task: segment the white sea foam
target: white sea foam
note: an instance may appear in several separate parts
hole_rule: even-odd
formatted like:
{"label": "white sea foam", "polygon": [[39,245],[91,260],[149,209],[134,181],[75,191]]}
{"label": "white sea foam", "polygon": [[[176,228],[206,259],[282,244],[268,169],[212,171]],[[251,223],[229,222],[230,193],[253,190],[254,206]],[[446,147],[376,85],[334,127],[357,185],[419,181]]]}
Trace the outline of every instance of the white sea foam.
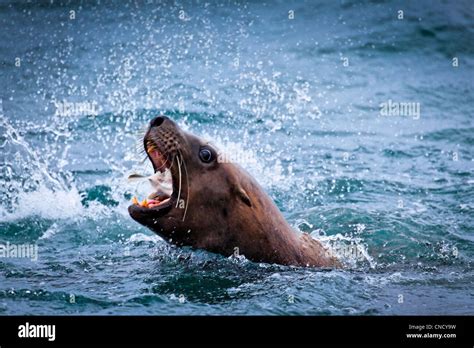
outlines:
{"label": "white sea foam", "polygon": [[20,192],[18,196],[18,204],[13,207],[13,212],[10,213],[4,210],[0,212],[0,216],[3,221],[12,221],[32,216],[39,216],[46,219],[68,219],[83,214],[84,208],[81,203],[81,198],[79,193],[76,188],[72,188],[68,191],[55,191],[41,185],[36,191],[30,192]]}
{"label": "white sea foam", "polygon": [[158,243],[163,240],[158,236],[156,235],[147,235],[143,233],[136,233],[132,235],[131,235],[126,242],[129,243],[143,242],[152,243]]}
{"label": "white sea foam", "polygon": [[377,264],[373,257],[369,255],[368,249],[361,238],[346,236],[340,233],[329,236],[321,236],[319,231],[316,239],[331,249],[340,260],[350,267],[356,267],[361,262],[367,262],[371,268],[375,268]]}

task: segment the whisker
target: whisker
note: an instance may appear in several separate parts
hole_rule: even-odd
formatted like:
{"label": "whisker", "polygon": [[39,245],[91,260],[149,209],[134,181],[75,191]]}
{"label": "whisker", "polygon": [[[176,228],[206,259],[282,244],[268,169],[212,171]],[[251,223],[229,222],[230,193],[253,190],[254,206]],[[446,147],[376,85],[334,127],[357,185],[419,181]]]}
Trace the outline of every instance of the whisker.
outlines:
{"label": "whisker", "polygon": [[143,140],[146,134],[147,130],[145,127],[143,130],[140,130],[136,132],[135,136],[137,143],[139,143],[143,144]]}
{"label": "whisker", "polygon": [[181,191],[182,179],[181,166],[179,154],[178,154],[175,156],[178,162],[179,178],[179,183],[178,198],[176,204],[176,206],[177,208],[180,200]]}
{"label": "whisker", "polygon": [[177,151],[181,158],[185,172],[187,188],[187,192],[185,210],[183,216],[182,221],[184,221],[186,216],[189,200],[189,196],[190,184],[188,179],[188,175],[187,168],[186,164],[184,160],[184,157],[178,147]]}

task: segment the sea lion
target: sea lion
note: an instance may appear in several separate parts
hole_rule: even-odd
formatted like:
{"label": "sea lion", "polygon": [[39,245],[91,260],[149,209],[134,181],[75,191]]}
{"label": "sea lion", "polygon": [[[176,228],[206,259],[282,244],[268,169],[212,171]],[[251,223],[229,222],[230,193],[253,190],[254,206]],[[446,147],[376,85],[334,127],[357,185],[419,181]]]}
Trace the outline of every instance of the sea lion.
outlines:
{"label": "sea lion", "polygon": [[179,128],[177,124],[165,116],[159,116],[151,120],[143,140],[144,148],[157,176],[171,173],[172,189],[171,195],[159,189],[140,203],[135,197],[128,209],[132,219],[149,228],[168,242],[178,246],[189,246],[228,256],[238,253],[251,261],[299,266],[326,267],[340,267],[340,262],[320,242],[305,234],[297,234],[286,221],[275,204],[259,185],[245,170],[235,163],[224,163],[218,160],[219,156],[217,149],[202,139]]}

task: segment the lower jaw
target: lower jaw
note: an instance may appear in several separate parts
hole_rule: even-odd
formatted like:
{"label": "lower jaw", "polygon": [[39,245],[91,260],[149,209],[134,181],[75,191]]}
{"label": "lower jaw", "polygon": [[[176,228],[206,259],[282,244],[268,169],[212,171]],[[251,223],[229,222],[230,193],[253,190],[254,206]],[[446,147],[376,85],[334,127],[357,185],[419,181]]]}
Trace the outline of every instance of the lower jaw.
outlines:
{"label": "lower jaw", "polygon": [[[155,219],[165,217],[170,211],[173,206],[172,202],[170,201],[163,204],[159,207],[153,207],[151,208],[133,204],[128,207],[129,214],[133,219],[142,224],[147,226],[151,224],[157,224]],[[148,227],[153,227],[152,225]]]}

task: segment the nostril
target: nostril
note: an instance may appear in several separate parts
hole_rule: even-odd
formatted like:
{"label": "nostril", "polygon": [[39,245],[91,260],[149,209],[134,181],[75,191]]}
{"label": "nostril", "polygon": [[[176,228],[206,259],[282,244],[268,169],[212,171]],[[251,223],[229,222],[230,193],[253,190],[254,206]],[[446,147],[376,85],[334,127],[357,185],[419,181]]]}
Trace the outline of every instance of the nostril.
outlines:
{"label": "nostril", "polygon": [[150,127],[158,127],[163,123],[166,118],[167,117],[162,116],[158,116],[151,120],[150,125]]}

